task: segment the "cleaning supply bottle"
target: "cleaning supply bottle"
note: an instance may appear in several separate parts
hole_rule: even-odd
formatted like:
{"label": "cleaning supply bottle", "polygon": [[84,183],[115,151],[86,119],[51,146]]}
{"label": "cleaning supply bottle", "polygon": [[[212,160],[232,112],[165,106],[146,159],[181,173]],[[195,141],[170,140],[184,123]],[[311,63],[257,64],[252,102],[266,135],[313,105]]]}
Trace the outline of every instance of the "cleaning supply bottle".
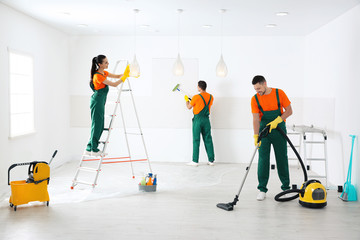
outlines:
{"label": "cleaning supply bottle", "polygon": [[153,185],[156,185],[157,183],[157,176],[158,175],[154,174]]}
{"label": "cleaning supply bottle", "polygon": [[146,185],[153,185],[152,178],[152,173],[149,173],[148,176],[148,183],[147,181]]}
{"label": "cleaning supply bottle", "polygon": [[145,177],[143,177],[140,183],[140,185],[145,186],[146,184],[146,182]]}

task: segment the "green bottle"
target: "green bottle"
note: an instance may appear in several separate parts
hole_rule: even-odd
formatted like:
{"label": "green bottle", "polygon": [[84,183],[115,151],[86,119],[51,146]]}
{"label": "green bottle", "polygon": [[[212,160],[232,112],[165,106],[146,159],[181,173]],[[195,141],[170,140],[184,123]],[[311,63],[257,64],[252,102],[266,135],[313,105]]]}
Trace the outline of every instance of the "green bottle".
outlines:
{"label": "green bottle", "polygon": [[144,185],[145,187],[146,183],[145,177],[143,177],[140,183],[143,187]]}

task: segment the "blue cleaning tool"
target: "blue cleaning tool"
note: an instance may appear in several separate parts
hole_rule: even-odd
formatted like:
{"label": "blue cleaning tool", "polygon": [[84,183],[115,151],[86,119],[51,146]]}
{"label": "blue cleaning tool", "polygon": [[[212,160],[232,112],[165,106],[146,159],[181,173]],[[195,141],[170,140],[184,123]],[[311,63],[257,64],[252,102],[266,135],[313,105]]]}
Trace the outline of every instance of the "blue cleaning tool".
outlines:
{"label": "blue cleaning tool", "polygon": [[353,149],[355,140],[357,136],[355,135],[350,135],[351,138],[352,136],[352,144],[350,158],[348,171],[347,178],[346,182],[344,184],[343,191],[339,198],[343,200],[344,201],[357,201],[357,195],[355,186],[351,184],[351,179],[352,165]]}
{"label": "blue cleaning tool", "polygon": [[175,92],[176,91],[180,91],[186,95],[188,95],[189,99],[190,101],[191,99],[189,96],[189,94],[188,94],[182,90],[180,88],[180,84],[177,84],[173,89],[172,91]]}

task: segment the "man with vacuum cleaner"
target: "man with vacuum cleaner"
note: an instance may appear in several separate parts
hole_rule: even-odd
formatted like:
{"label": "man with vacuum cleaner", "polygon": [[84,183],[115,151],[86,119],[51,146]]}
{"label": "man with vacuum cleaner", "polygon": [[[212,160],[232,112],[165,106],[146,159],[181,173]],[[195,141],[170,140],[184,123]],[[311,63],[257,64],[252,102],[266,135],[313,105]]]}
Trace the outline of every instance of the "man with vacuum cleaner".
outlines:
{"label": "man with vacuum cleaner", "polygon": [[259,144],[258,178],[259,186],[258,184],[259,193],[256,199],[260,201],[265,200],[270,169],[270,147],[273,145],[276,160],[276,164],[279,178],[282,183],[281,189],[284,191],[290,189],[289,171],[288,167],[287,144],[286,139],[275,129],[279,126],[286,134],[286,128],[285,121],[292,113],[291,103],[285,93],[280,89],[271,88],[267,86],[267,82],[263,76],[258,75],[253,78],[252,83],[257,94],[254,95],[251,100],[251,106],[253,117],[254,138],[256,146],[259,135],[259,132],[267,126],[270,125],[269,133],[267,137],[263,138]]}
{"label": "man with vacuum cleaner", "polygon": [[207,85],[205,81],[198,81],[198,90],[200,94],[193,96],[190,103],[188,95],[185,96],[186,105],[188,109],[193,109],[194,116],[193,121],[193,126],[192,130],[193,134],[193,161],[186,165],[194,166],[198,166],[199,153],[200,139],[200,134],[202,135],[208,158],[208,165],[213,166],[214,164],[214,151],[211,133],[211,127],[209,117],[211,107],[213,103],[213,99],[212,95],[206,92]]}

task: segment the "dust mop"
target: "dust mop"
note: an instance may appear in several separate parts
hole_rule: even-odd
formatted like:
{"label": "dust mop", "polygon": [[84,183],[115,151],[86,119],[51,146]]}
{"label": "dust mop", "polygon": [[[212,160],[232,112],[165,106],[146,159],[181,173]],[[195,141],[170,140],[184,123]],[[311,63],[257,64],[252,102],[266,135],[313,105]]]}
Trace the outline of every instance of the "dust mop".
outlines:
{"label": "dust mop", "polygon": [[357,195],[355,186],[351,184],[351,180],[352,164],[353,150],[355,139],[358,136],[354,135],[350,135],[351,138],[352,136],[352,144],[350,156],[349,166],[348,170],[347,179],[344,185],[343,190],[342,194],[338,197],[344,201],[357,201]]}

